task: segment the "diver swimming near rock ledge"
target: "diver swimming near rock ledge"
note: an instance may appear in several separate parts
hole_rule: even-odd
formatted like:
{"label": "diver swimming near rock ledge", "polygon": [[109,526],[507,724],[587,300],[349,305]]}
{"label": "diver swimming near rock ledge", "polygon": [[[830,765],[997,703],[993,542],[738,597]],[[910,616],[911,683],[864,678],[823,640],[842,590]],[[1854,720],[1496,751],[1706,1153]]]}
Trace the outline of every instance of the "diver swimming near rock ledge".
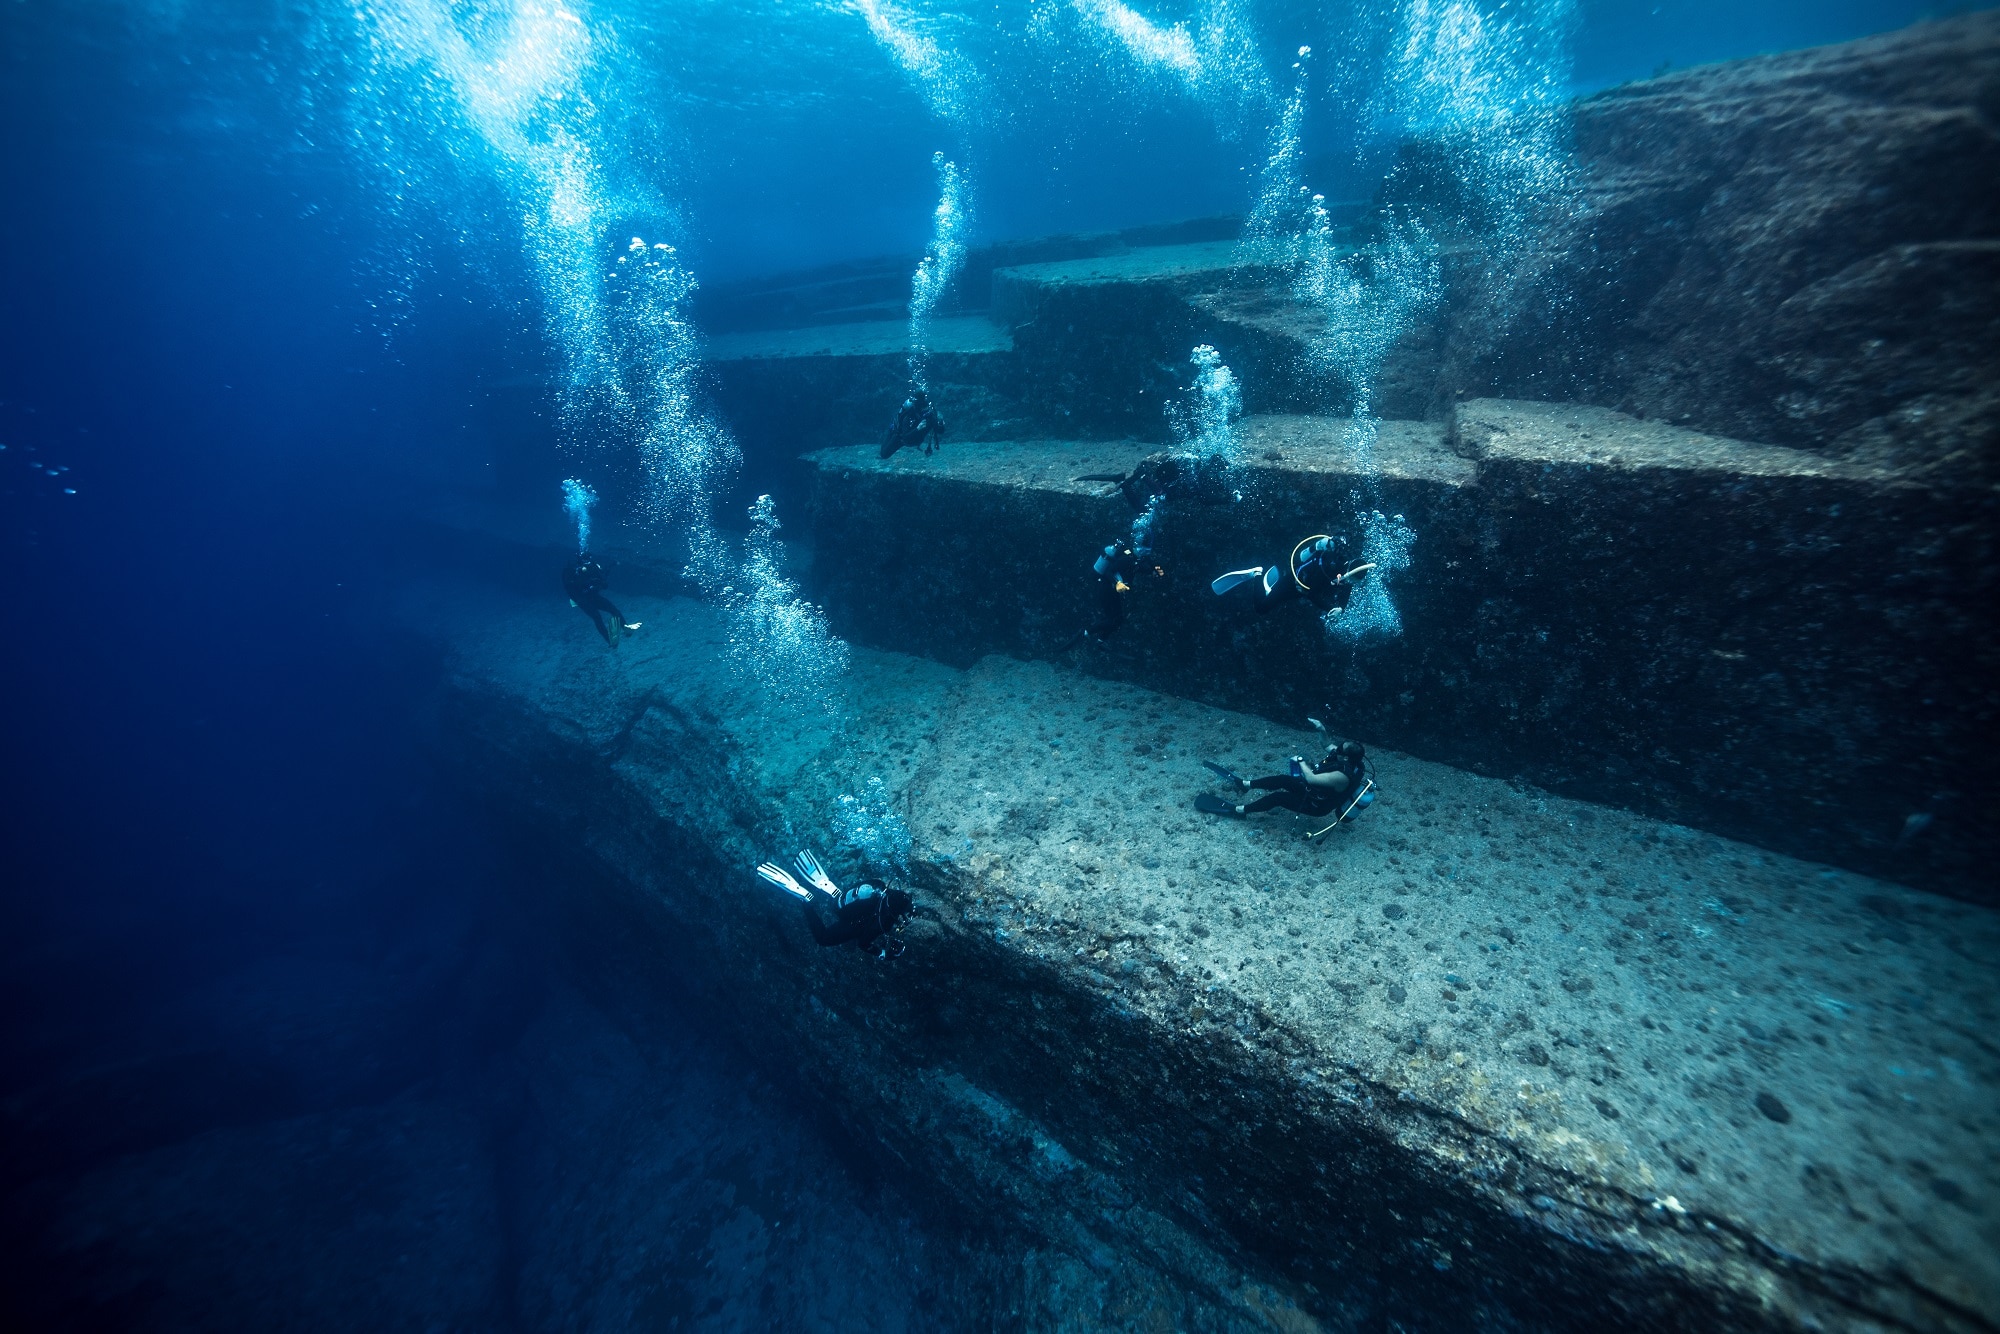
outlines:
{"label": "diver swimming near rock ledge", "polygon": [[893,959],[901,957],[906,946],[899,934],[901,926],[914,910],[913,896],[898,888],[880,889],[866,882],[846,891],[838,889],[812,852],[800,852],[793,862],[800,876],[836,902],[836,920],[830,925],[820,916],[813,893],[789,872],[769,861],[756,868],[760,877],[800,900],[811,935],[822,948],[854,943],[864,952],[874,952],[878,959]]}
{"label": "diver swimming near rock ledge", "polygon": [[901,406],[880,450],[880,458],[887,460],[903,448],[921,446],[926,457],[941,446],[946,423],[929,400],[925,390],[916,387]]}
{"label": "diver swimming near rock ledge", "polygon": [[[1284,808],[1315,818],[1334,817],[1330,823],[1308,834],[1307,838],[1318,838],[1374,802],[1376,787],[1365,749],[1359,742],[1328,743],[1327,752],[1318,762],[1309,763],[1301,756],[1291,756],[1288,773],[1249,780],[1214,762],[1203,761],[1204,766],[1223,779],[1241,795],[1257,789],[1265,794],[1243,803],[1230,803],[1210,793],[1198,793],[1193,804],[1204,813],[1238,819],[1275,808]],[[1324,733],[1324,725],[1312,718],[1314,726]]]}
{"label": "diver swimming near rock ledge", "polygon": [[608,582],[603,566],[591,555],[583,553],[571,564],[564,567],[561,574],[562,586],[572,605],[585,613],[609,646],[616,648],[624,632],[640,629],[642,622],[625,620],[622,612],[603,595]]}
{"label": "diver swimming near rock ledge", "polygon": [[1126,614],[1126,600],[1130,595],[1133,581],[1142,573],[1149,573],[1156,578],[1164,576],[1163,568],[1151,562],[1152,551],[1141,536],[1138,540],[1121,538],[1105,546],[1092,566],[1097,585],[1097,616],[1091,625],[1063,645],[1064,652],[1087,642],[1103,642],[1122,625]]}
{"label": "diver swimming near rock ledge", "polygon": [[1359,578],[1375,567],[1372,562],[1346,567],[1338,557],[1338,548],[1345,545],[1345,539],[1316,533],[1297,542],[1285,560],[1225,573],[1211,582],[1212,591],[1220,597],[1239,588],[1252,585],[1261,591],[1260,605],[1268,608],[1303,596],[1322,615],[1337,615],[1346,609]]}

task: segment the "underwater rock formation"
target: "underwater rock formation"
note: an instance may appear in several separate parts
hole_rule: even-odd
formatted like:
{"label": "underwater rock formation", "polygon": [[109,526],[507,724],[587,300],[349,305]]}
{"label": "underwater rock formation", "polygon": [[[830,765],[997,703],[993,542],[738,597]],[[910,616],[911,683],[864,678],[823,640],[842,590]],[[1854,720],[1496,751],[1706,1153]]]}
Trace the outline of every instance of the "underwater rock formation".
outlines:
{"label": "underwater rock formation", "polygon": [[[554,599],[453,581],[411,591],[410,623],[447,645],[453,664],[441,735],[466,783],[521,826],[548,829],[617,900],[617,931],[703,992],[934,1208],[1005,1233],[1026,1256],[1019,1320],[1027,1327],[1242,1329],[1486,1323],[1557,1329],[1986,1328],[2000,1315],[2000,1277],[1977,1210],[1993,1194],[1994,1056],[1975,1034],[1991,1022],[1992,913],[1766,854],[1720,839],[1378,751],[1383,800],[1351,829],[1307,845],[1284,817],[1238,825],[1188,809],[1205,756],[1263,770],[1309,742],[1290,728],[1050,667],[989,658],[967,669],[859,650],[844,695],[849,724],[799,719],[727,665],[724,625],[694,603],[637,600],[649,630],[610,654]],[[924,909],[896,966],[812,946],[794,906],[749,873],[756,860],[794,847],[871,778],[911,836],[905,856]],[[883,870],[846,856],[834,869],[842,881]]]}
{"label": "underwater rock formation", "polygon": [[[1672,73],[1582,99],[1572,109],[1580,216],[1532,237],[1522,271],[1501,275],[1509,299],[1494,301],[1494,278],[1463,262],[1443,320],[1443,359],[1430,377],[1435,403],[1463,395],[1579,399],[1720,434],[1778,443],[1948,481],[1991,485],[2000,473],[2000,254],[2000,13],[1987,11],[1853,42]],[[1391,182],[1385,202],[1414,209],[1444,233],[1476,231],[1476,204],[1454,197],[1448,169],[1419,143]]]}
{"label": "underwater rock formation", "polygon": [[[1448,426],[1384,421],[1364,449],[1340,418],[1251,417],[1238,426],[1245,463],[1216,490],[1172,490],[1152,533],[1165,578],[1140,580],[1120,635],[1064,658],[1082,670],[1288,722],[1318,715],[1348,733],[1457,765],[1710,828],[1782,850],[1992,902],[1993,829],[1972,795],[2000,786],[1986,732],[2000,705],[2000,632],[1991,613],[1999,515],[1988,498],[1909,484],[1880,469],[1694,433],[1589,407],[1490,400],[1461,405]],[[857,448],[817,453],[817,590],[838,630],[865,642],[969,665],[984,653],[1052,657],[1091,619],[1090,561],[1131,519],[1115,489],[1074,479],[1138,467],[1144,444],[988,444],[913,464]],[[1402,633],[1353,642],[1334,638],[1304,606],[1268,611],[1207,592],[1219,572],[1277,561],[1300,537],[1342,527],[1358,553],[1368,509],[1405,520],[1417,535],[1410,570],[1391,578]],[[1907,816],[1934,813],[1923,843],[1899,843]]]}

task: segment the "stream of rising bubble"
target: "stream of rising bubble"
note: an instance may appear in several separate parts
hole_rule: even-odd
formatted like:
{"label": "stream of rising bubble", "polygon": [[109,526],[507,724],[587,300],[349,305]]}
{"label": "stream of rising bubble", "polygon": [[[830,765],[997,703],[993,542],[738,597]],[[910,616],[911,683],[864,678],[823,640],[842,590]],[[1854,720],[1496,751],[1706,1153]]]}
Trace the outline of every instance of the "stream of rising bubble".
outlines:
{"label": "stream of rising bubble", "polygon": [[735,440],[707,408],[700,390],[699,338],[688,313],[696,282],[671,242],[615,232],[633,219],[653,219],[647,230],[670,230],[672,213],[650,181],[646,157],[630,146],[623,121],[606,108],[640,104],[629,92],[644,82],[625,68],[614,28],[559,0],[494,0],[446,5],[434,0],[382,0],[351,11],[370,53],[354,132],[379,180],[425,179],[484,167],[511,201],[564,377],[562,439],[571,451],[602,434],[634,440],[645,477],[644,513],[651,524],[685,534],[688,577],[728,612],[738,649],[786,665],[786,681],[823,687],[846,667],[846,649],[785,577],[775,515],[762,499],[740,564],[715,526],[714,507],[742,461]]}
{"label": "stream of rising bubble", "polygon": [[1050,0],[1036,11],[1030,30],[1046,38],[1054,34],[1057,15],[1065,10],[1073,13],[1080,28],[1100,49],[1124,56],[1144,77],[1163,81],[1190,98],[1208,114],[1220,138],[1230,142],[1253,133],[1269,115],[1278,100],[1257,51],[1253,25],[1237,0],[1203,0],[1192,20],[1163,25],[1121,0],[1068,0],[1067,6]]}
{"label": "stream of rising bubble", "polygon": [[932,319],[950,283],[964,261],[965,235],[969,220],[966,186],[958,167],[940,152],[932,156],[939,178],[940,196],[934,212],[932,241],[914,273],[909,308],[910,376],[913,386],[927,392]]}
{"label": "stream of rising bubble", "polygon": [[570,478],[562,482],[565,509],[571,519],[577,533],[577,549],[580,554],[588,552],[591,532],[591,511],[598,499],[595,490],[578,479]]}

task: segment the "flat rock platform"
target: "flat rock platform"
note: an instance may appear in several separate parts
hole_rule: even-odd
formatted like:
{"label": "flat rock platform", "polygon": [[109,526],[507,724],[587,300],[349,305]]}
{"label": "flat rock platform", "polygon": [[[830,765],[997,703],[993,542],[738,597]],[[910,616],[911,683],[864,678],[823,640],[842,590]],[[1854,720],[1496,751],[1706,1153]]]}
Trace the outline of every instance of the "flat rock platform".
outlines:
{"label": "flat rock platform", "polygon": [[[411,589],[409,622],[451,660],[443,734],[469,782],[524,823],[558,829],[660,955],[826,1097],[827,1105],[967,1216],[1022,1230],[1032,1253],[1028,1324],[1241,1329],[1407,1327],[1989,1329],[2000,1323],[2000,1050],[1993,973],[2000,919],[1990,911],[1386,751],[1376,753],[1382,800],[1353,824],[1310,843],[1294,816],[1219,821],[1191,809],[1209,759],[1263,773],[1315,744],[1309,733],[1047,664],[989,657],[963,668],[862,648],[829,710],[791,713],[730,656],[728,624],[694,602],[629,597],[647,626],[614,653],[558,598],[454,579]],[[892,966],[811,945],[794,905],[750,874],[757,860],[814,845],[846,880],[902,862],[923,906],[906,957]]]}
{"label": "flat rock platform", "polygon": [[[1056,659],[1085,672],[1290,722],[1316,715],[1367,741],[1994,904],[1999,846],[1982,808],[2000,788],[2000,761],[1983,741],[2000,723],[2000,643],[1990,611],[2000,594],[2000,505],[1990,496],[1917,484],[1888,471],[1567,404],[1474,399],[1440,423],[1255,415],[1240,422],[1235,465],[1169,486],[1151,538],[1164,577],[1138,579],[1123,628],[1105,643],[1073,644],[1096,615],[1092,560],[1133,525],[1133,501],[1173,462],[1141,441],[995,440],[881,460],[865,445],[810,454],[816,505],[814,588],[841,634],[967,666],[986,653]],[[1303,603],[1266,610],[1248,592],[1215,598],[1208,582],[1221,571],[1279,563],[1303,536],[1341,534],[1358,560],[1375,560],[1403,532],[1407,567],[1378,572],[1387,601],[1364,597],[1330,630]],[[1082,476],[1128,472],[1151,467],[1130,495]]]}

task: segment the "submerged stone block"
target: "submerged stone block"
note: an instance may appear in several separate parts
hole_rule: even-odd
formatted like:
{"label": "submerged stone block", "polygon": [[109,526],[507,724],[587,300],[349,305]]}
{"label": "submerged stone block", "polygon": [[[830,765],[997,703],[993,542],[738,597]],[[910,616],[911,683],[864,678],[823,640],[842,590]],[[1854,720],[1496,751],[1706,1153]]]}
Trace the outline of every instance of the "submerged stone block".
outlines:
{"label": "submerged stone block", "polygon": [[1238,306],[1255,307],[1277,275],[1247,260],[1235,241],[1137,249],[1118,255],[997,270],[994,275],[993,317],[1014,331],[1021,396],[1038,432],[1062,436],[1125,437],[1162,441],[1170,437],[1164,406],[1183,394],[1191,376],[1189,353],[1198,344],[1216,345],[1242,385],[1249,409],[1262,412],[1303,411],[1317,407],[1329,392],[1299,371],[1301,344],[1289,330],[1256,321],[1217,318],[1215,292],[1235,293]]}
{"label": "submerged stone block", "polygon": [[[1310,843],[1288,816],[1218,821],[1188,808],[1207,757],[1259,772],[1311,744],[1310,734],[1048,665],[989,658],[967,670],[861,649],[835,708],[801,718],[732,665],[727,622],[690,602],[639,600],[648,630],[611,653],[559,602],[449,581],[406,591],[411,626],[449,649],[443,739],[464,781],[526,827],[551,829],[585,874],[615,901],[614,919],[784,1068],[889,1171],[964,1225],[1005,1230],[1038,1259],[1023,1301],[1085,1323],[1221,1329],[1436,1325],[1565,1329],[1978,1328],[2000,1319],[2000,1275],[1980,1204],[2000,1188],[1991,1152],[2000,1064],[1978,1034],[2000,1020],[1986,974],[2000,934],[1993,912],[1802,864],[1692,831],[1378,751],[1382,800],[1359,821]],[[751,874],[756,861],[830,834],[843,794],[893,811],[909,841],[869,861],[841,840],[819,845],[838,879],[907,874],[922,904],[906,957],[891,967],[811,944],[794,905]],[[1414,449],[1424,466],[1453,467],[1448,451]]]}
{"label": "submerged stone block", "polygon": [[[725,334],[711,339],[706,352],[717,403],[746,449],[789,456],[801,449],[858,439],[881,440],[910,386],[909,324],[901,320]],[[1020,431],[1027,421],[1016,399],[1016,359],[1011,334],[983,316],[942,317],[931,324],[929,371],[933,397],[946,419],[951,439],[988,439]]]}
{"label": "submerged stone block", "polygon": [[[1482,400],[1460,407],[1450,427],[1384,421],[1363,437],[1344,419],[1252,417],[1238,428],[1242,461],[1223,485],[1174,490],[1153,532],[1163,577],[1138,579],[1125,627],[1105,645],[1070,650],[1079,669],[1288,721],[1317,715],[1345,733],[1495,774],[1700,825],[1792,853],[1992,900],[1996,834],[1980,796],[1997,788],[1990,738],[2000,706],[2000,640],[1993,617],[1996,517],[1991,499],[1907,483],[1881,470],[1644,423],[1601,409]],[[816,453],[817,588],[838,628],[867,642],[966,664],[987,651],[1039,658],[1058,653],[1093,617],[1092,559],[1130,526],[1132,510],[1113,488],[1070,480],[1085,473],[1129,471],[1145,446],[1012,443],[880,463],[864,448]],[[1384,580],[1401,631],[1360,633],[1360,616],[1328,630],[1302,603],[1266,610],[1247,591],[1217,599],[1207,581],[1225,570],[1279,562],[1309,533],[1346,534],[1360,560],[1368,529],[1411,531],[1410,567]]]}
{"label": "submerged stone block", "polygon": [[[1993,390],[2000,340],[2000,142],[1992,114],[2000,93],[2000,15],[1989,10],[1859,40],[1691,69],[1606,90],[1575,102],[1565,117],[1574,148],[1574,207],[1521,237],[1497,264],[1474,245],[1474,262],[1450,265],[1445,342],[1426,368],[1438,403],[1460,394],[1579,398],[1735,436],[1774,441],[1838,457],[1891,461],[1956,484],[1991,486],[2000,475],[2000,407]],[[1387,183],[1387,204],[1418,210],[1446,235],[1485,205],[1449,147],[1416,141]]]}

